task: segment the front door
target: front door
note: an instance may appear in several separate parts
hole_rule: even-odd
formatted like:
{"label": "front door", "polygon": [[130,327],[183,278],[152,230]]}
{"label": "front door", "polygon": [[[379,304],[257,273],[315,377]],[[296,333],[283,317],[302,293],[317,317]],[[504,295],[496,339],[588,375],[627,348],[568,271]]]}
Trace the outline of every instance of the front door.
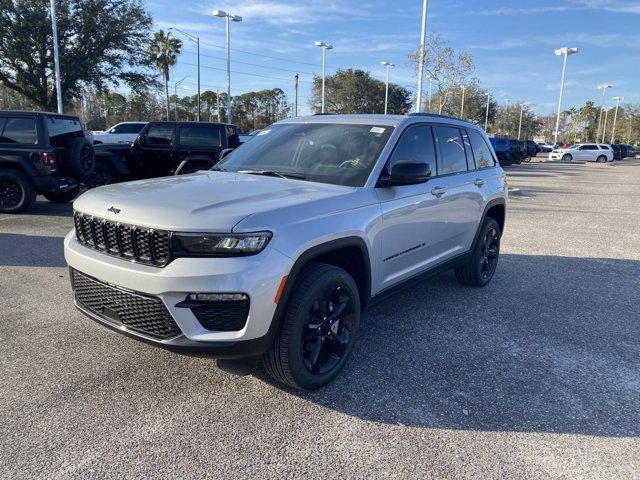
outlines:
{"label": "front door", "polygon": [[171,175],[173,162],[172,159],[172,152],[175,142],[174,133],[175,127],[171,124],[158,123],[151,125],[141,137],[141,141],[133,153],[130,162],[130,169],[134,170],[134,175],[138,178],[148,178]]}

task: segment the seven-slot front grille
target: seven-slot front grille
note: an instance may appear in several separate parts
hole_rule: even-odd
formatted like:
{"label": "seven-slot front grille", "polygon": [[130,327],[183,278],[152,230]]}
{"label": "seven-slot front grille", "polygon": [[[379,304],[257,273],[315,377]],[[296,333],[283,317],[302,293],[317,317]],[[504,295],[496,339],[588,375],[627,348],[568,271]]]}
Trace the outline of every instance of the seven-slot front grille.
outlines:
{"label": "seven-slot front grille", "polygon": [[74,211],[74,224],[78,241],[83,245],[108,254],[151,265],[163,266],[169,261],[170,253],[170,232],[142,227],[111,221]]}
{"label": "seven-slot front grille", "polygon": [[182,334],[180,329],[163,303],[159,298],[140,294],[106,284],[75,270],[71,270],[72,285],[77,301],[81,307],[104,319],[121,323],[128,328],[159,339],[172,338]]}

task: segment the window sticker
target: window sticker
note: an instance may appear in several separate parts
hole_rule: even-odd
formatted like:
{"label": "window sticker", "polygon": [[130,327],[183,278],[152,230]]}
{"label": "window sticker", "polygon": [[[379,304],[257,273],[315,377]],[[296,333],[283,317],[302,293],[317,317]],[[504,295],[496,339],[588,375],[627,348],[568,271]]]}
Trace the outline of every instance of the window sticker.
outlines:
{"label": "window sticker", "polygon": [[382,132],[383,134],[386,129],[382,127],[373,127],[370,129],[370,133],[381,134]]}
{"label": "window sticker", "polygon": [[267,135],[272,130],[262,130],[255,135],[257,136]]}

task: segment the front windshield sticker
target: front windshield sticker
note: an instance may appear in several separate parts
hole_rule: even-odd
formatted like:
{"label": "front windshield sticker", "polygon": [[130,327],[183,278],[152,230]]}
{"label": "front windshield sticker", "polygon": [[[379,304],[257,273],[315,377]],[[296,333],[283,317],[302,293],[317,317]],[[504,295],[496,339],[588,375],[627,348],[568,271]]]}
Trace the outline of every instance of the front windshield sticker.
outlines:
{"label": "front windshield sticker", "polygon": [[379,134],[384,133],[385,129],[386,128],[378,127],[372,127],[370,130],[371,133]]}
{"label": "front windshield sticker", "polygon": [[257,136],[265,135],[269,133],[270,133],[271,130],[261,130],[261,131],[257,133]]}

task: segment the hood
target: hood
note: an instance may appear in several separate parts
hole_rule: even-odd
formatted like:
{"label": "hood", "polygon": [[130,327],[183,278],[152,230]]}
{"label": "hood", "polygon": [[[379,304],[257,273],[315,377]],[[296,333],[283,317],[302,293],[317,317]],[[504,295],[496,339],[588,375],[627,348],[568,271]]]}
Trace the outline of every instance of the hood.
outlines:
{"label": "hood", "polygon": [[236,224],[249,215],[345,194],[355,189],[351,187],[338,186],[297,180],[227,172],[207,171],[199,173],[116,184],[89,190],[73,202],[76,210],[102,218],[136,225],[176,231],[203,231],[230,232]]}

